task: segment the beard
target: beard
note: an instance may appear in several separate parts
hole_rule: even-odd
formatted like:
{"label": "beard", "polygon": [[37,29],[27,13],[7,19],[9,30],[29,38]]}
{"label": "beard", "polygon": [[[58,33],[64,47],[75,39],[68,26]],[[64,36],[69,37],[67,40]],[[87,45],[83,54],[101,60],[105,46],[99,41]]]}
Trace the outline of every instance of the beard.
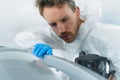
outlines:
{"label": "beard", "polygon": [[69,43],[73,41],[74,39],[74,35],[70,32],[65,32],[61,33],[59,37],[65,41],[67,43]]}

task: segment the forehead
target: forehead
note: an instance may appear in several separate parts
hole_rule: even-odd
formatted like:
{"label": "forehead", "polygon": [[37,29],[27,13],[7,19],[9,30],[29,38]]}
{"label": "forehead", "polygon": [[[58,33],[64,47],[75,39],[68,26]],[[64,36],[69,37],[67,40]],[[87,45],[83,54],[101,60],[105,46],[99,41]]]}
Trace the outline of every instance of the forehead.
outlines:
{"label": "forehead", "polygon": [[73,13],[72,9],[66,4],[64,5],[62,5],[58,7],[59,6],[49,7],[45,7],[43,11],[43,15],[46,20],[50,22],[52,22],[56,20],[60,19]]}

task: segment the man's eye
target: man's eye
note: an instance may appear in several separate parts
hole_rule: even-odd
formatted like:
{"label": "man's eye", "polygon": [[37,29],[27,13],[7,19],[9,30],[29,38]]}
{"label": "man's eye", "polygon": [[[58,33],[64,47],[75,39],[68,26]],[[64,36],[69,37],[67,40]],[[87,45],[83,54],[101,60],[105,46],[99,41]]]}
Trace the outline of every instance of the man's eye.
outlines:
{"label": "man's eye", "polygon": [[63,21],[61,22],[65,23],[68,19],[66,18],[61,20]]}
{"label": "man's eye", "polygon": [[55,23],[51,23],[50,26],[53,27],[57,26],[57,24]]}

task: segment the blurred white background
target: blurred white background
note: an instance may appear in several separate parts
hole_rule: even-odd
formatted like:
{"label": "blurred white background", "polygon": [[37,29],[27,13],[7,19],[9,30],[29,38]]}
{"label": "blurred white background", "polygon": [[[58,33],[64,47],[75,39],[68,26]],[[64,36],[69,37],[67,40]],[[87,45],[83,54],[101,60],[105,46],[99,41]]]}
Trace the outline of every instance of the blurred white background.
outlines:
{"label": "blurred white background", "polygon": [[[45,20],[40,16],[38,11],[36,7],[35,6],[34,0],[0,0],[0,45],[9,46],[16,46],[14,42],[14,39],[15,35],[23,30],[28,29],[32,29],[43,28],[43,26],[47,26],[47,24]],[[119,6],[120,0],[100,0],[100,1],[102,5],[102,16],[101,21],[107,23],[105,22],[113,24],[120,25],[120,8],[119,10],[120,4]]]}
{"label": "blurred white background", "polygon": [[45,26],[47,25],[44,19],[40,16],[38,11],[36,7],[35,8],[35,3],[34,1],[36,0],[0,0],[0,45],[10,46],[14,46],[15,45],[14,40],[15,35],[23,30],[27,29],[38,28],[40,26]]}

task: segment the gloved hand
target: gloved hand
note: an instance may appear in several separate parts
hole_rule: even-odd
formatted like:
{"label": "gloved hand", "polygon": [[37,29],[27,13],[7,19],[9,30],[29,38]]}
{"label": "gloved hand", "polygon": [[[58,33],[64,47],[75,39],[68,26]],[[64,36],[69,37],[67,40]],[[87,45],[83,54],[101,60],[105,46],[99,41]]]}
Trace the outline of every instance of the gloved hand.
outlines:
{"label": "gloved hand", "polygon": [[46,55],[54,55],[52,53],[52,49],[49,45],[43,44],[36,44],[34,47],[32,52],[33,54],[34,55],[38,57],[43,58],[45,54]]}

